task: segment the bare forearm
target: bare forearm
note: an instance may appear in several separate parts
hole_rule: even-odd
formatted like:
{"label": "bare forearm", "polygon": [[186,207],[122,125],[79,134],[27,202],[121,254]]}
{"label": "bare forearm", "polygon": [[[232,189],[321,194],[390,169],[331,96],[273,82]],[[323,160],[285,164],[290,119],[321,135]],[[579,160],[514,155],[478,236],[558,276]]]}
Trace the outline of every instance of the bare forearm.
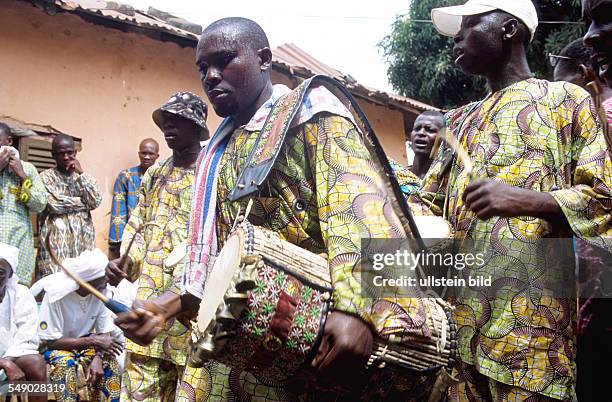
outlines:
{"label": "bare forearm", "polygon": [[165,291],[154,301],[162,307],[165,312],[164,316],[166,321],[170,319],[174,318],[180,314],[182,310],[182,306],[181,299],[179,295],[173,292]]}
{"label": "bare forearm", "polygon": [[549,193],[525,189],[509,185],[498,180],[486,179],[479,179],[470,183],[465,189],[462,198],[467,208],[476,214],[478,218],[485,220],[494,217],[505,217],[510,218],[528,216],[545,220],[556,226],[567,226],[567,221],[562,210],[553,196]]}
{"label": "bare forearm", "polygon": [[524,196],[519,195],[521,200],[522,210],[519,215],[530,216],[546,220],[550,222],[561,223],[566,221],[565,217],[560,207],[555,199],[549,193],[520,189]]}
{"label": "bare forearm", "polygon": [[61,350],[82,350],[97,346],[96,345],[95,338],[93,335],[88,337],[76,338],[70,338],[66,337],[53,341],[48,341],[47,345],[50,349]]}

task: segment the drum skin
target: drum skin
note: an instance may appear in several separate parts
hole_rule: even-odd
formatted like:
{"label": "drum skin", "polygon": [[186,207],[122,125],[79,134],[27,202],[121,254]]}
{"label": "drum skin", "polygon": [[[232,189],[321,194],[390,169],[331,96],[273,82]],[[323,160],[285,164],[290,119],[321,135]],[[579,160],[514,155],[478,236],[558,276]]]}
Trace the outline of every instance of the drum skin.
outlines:
{"label": "drum skin", "polygon": [[[215,283],[207,282],[197,324],[193,331],[202,333],[209,325],[211,308],[225,302],[228,308],[224,314],[236,312],[229,295],[238,292],[235,287],[246,271],[254,285],[247,293],[246,306],[235,317],[235,322],[229,319],[231,328],[222,325],[211,332],[215,334],[213,359],[238,370],[245,370],[254,373],[265,382],[281,384],[293,379],[302,367],[309,365],[320,342],[330,303],[332,288],[327,266],[327,260],[282,240],[273,232],[248,224],[236,229],[226,242],[232,250],[224,247],[217,260],[209,278]],[[234,276],[228,290],[223,297],[219,287],[231,282],[226,275]],[[220,322],[219,317],[220,308],[215,319]],[[219,274],[222,269],[225,273]]]}
{"label": "drum skin", "polygon": [[[321,341],[332,294],[331,280],[326,259],[280,239],[276,233],[246,223],[232,232],[218,258],[206,284],[198,321],[193,329],[192,340],[195,346],[208,336],[211,354],[207,356],[238,371],[248,371],[264,382],[303,390],[311,380],[309,366]],[[400,337],[376,338],[373,353],[358,388],[361,396],[368,395],[368,400],[376,400],[383,395],[400,400],[426,400],[440,371],[449,368],[454,361],[456,346],[456,330],[447,304],[438,299],[423,299],[418,301],[422,324]],[[243,293],[245,305],[239,309],[231,304]],[[248,291],[239,288],[246,278],[251,285]]]}

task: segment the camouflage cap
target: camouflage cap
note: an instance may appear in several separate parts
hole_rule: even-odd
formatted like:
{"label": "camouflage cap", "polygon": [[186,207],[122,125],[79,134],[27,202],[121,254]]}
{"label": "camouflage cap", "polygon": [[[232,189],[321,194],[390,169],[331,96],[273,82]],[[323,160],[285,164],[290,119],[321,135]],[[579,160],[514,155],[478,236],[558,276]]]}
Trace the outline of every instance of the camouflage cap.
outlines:
{"label": "camouflage cap", "polygon": [[189,92],[177,92],[171,96],[169,100],[161,107],[152,113],[152,117],[157,126],[161,129],[163,128],[164,116],[163,112],[171,113],[187,119],[193,122],[202,128],[201,137],[202,140],[207,139],[209,131],[206,122],[208,109],[206,104],[200,97],[193,93]]}

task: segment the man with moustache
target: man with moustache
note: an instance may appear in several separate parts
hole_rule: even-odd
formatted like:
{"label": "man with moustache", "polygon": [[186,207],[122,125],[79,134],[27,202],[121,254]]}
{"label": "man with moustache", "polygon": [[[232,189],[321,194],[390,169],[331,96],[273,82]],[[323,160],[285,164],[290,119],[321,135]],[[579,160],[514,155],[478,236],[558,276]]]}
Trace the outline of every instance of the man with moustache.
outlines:
{"label": "man with moustache", "polygon": [[[455,315],[458,324],[459,358],[455,373],[460,382],[451,388],[451,399],[461,401],[484,400],[502,401],[551,400],[575,400],[575,300],[568,294],[561,297],[540,282],[538,258],[531,247],[545,237],[566,238],[572,234],[595,244],[604,245],[603,237],[610,236],[612,163],[605,151],[606,146],[590,95],[576,86],[533,79],[527,62],[526,51],[538,25],[537,13],[531,0],[471,0],[463,5],[432,10],[432,19],[437,31],[448,36],[454,36],[456,63],[465,73],[485,77],[491,93],[484,99],[448,113],[449,131],[466,150],[474,166],[472,173],[452,152],[442,150],[424,181],[425,194],[438,194],[437,200],[456,231],[457,237],[474,240],[489,253],[489,263],[483,267],[482,274],[491,274],[496,284],[495,288],[462,293],[457,297]],[[553,264],[544,270],[545,275],[558,268]],[[558,245],[554,253],[564,254]]]}
{"label": "man with moustache", "polygon": [[[432,163],[431,151],[434,145],[437,136],[444,126],[444,115],[436,111],[425,111],[416,118],[409,136],[408,137],[408,143],[414,155],[412,166],[404,167],[393,159],[389,159],[390,164],[405,196],[408,197],[418,191],[422,180],[426,174]],[[416,204],[411,204],[414,213],[418,215],[423,213],[416,209]]]}
{"label": "man with moustache", "polygon": [[[402,326],[394,320],[402,307],[392,312],[372,299],[363,297],[359,278],[360,242],[362,238],[406,237],[399,219],[389,207],[390,201],[381,176],[374,168],[368,151],[350,113],[343,104],[324,87],[316,86],[308,91],[298,111],[262,191],[253,197],[254,204],[248,219],[253,223],[276,231],[283,238],[313,252],[327,254],[334,286],[332,313],[328,316],[322,341],[312,365],[317,372],[319,385],[356,384],[355,379],[363,368],[371,352],[374,333],[389,325]],[[130,338],[146,344],[157,334],[163,322],[183,311],[196,311],[203,293],[203,279],[228,235],[239,210],[244,211],[248,200],[229,201],[228,196],[275,102],[290,91],[286,86],[271,84],[270,76],[272,55],[265,32],[255,22],[242,18],[226,18],[213,23],[204,30],[196,50],[196,64],[200,70],[202,84],[217,114],[225,119],[199,159],[190,224],[190,243],[184,272],[184,290],[181,297],[163,295],[155,301],[135,302],[133,312],[119,315],[117,322]],[[239,398],[294,401],[298,398],[281,385],[265,384],[249,372],[233,372],[213,361],[207,375],[195,378],[188,367],[178,400],[204,399],[204,394],[212,400],[232,400]]]}
{"label": "man with moustache", "polygon": [[583,18],[586,23],[588,30],[584,38],[584,43],[592,48],[594,54],[593,58],[598,67],[600,78],[606,82],[608,86],[612,88],[612,69],[609,68],[612,61],[612,0],[582,0]]}
{"label": "man with moustache", "polygon": [[[91,212],[99,206],[102,199],[98,185],[94,177],[83,170],[79,161],[76,157],[76,150],[74,141],[71,137],[64,134],[59,134],[53,139],[51,152],[56,164],[55,168],[47,169],[39,175],[48,193],[47,206],[39,216],[39,235],[41,240],[46,239],[50,234],[50,243],[54,250],[55,254],[60,260],[77,257],[85,250],[91,250],[95,248],[95,232]],[[36,264],[44,277],[57,272],[61,269],[53,262],[44,241],[40,241]]]}
{"label": "man with moustache", "polygon": [[437,136],[444,127],[444,114],[434,111],[425,111],[418,116],[415,121],[410,136],[411,146],[415,154],[414,162],[410,167],[410,171],[421,179],[424,178],[432,163],[431,152]]}
{"label": "man with moustache", "polygon": [[159,144],[153,138],[148,138],[141,141],[138,153],[140,165],[121,171],[114,183],[112,205],[109,234],[109,255],[111,259],[118,258],[121,243],[121,239],[125,225],[129,219],[131,212],[137,203],[138,195],[138,189],[142,177],[146,170],[154,164],[159,157]]}
{"label": "man with moustache", "polygon": [[[133,245],[127,254],[129,271],[136,272],[136,298],[140,300],[154,299],[161,293],[179,296],[183,258],[173,258],[185,254],[188,221],[190,212],[196,160],[201,149],[200,142],[208,139],[207,116],[207,106],[201,98],[191,92],[177,92],[163,106],[152,113],[153,120],[163,132],[165,139],[173,155],[147,169],[138,190],[138,201],[124,230],[121,248],[122,254],[126,253],[131,239],[136,236]],[[190,330],[177,320],[169,319],[154,340],[146,347],[127,340],[126,348],[127,352],[122,380],[121,401],[173,401],[178,381],[182,376],[186,362],[187,342]],[[125,275],[113,261],[107,268],[107,274],[112,285],[116,286]],[[141,232],[137,230],[147,224]]]}

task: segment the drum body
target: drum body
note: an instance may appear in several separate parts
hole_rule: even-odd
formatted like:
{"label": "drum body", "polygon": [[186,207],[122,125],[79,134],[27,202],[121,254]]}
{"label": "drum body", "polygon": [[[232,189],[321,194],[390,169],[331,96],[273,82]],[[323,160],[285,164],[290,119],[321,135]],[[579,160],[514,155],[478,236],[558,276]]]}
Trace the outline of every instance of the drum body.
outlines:
{"label": "drum body", "polygon": [[[212,359],[238,370],[247,370],[263,381],[279,384],[307,383],[307,368],[315,354],[321,339],[330,304],[332,288],[327,259],[282,240],[276,233],[245,222],[235,229],[227,240],[207,278],[197,321],[193,325],[191,344],[192,348],[189,364],[196,367],[201,366],[206,359]],[[425,394],[430,392],[441,369],[448,369],[454,362],[456,347],[456,329],[452,319],[450,306],[440,299],[424,299],[412,300],[418,311],[414,317],[403,316],[398,319],[405,323],[402,330],[391,329],[385,336],[376,338],[372,354],[364,371],[367,376],[362,385],[368,385],[362,391],[380,394],[413,392],[417,389]],[[390,389],[383,391],[377,384],[382,382],[389,384]],[[395,382],[381,381],[385,379],[396,378]],[[393,384],[404,388],[398,390]],[[375,383],[366,378],[376,379]]]}
{"label": "drum body", "polygon": [[245,223],[233,231],[218,257],[205,285],[204,295],[197,322],[193,329],[191,365],[199,366],[204,358],[212,358],[235,369],[250,371],[266,381],[283,383],[294,377],[301,367],[310,363],[320,341],[330,302],[332,289],[327,260],[281,239],[273,232]]}

